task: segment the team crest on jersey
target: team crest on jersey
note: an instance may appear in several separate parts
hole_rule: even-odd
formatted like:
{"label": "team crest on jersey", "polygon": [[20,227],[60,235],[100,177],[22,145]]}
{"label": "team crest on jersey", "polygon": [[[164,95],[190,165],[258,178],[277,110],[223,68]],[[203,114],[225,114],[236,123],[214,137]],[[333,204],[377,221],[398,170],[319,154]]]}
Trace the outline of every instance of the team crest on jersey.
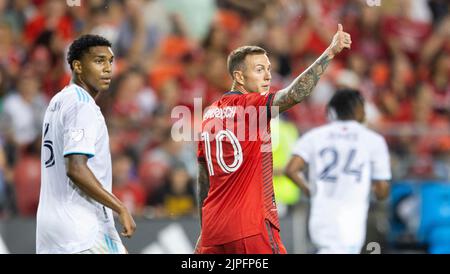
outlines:
{"label": "team crest on jersey", "polygon": [[75,141],[78,142],[82,140],[84,136],[84,129],[72,129],[70,132],[70,138]]}

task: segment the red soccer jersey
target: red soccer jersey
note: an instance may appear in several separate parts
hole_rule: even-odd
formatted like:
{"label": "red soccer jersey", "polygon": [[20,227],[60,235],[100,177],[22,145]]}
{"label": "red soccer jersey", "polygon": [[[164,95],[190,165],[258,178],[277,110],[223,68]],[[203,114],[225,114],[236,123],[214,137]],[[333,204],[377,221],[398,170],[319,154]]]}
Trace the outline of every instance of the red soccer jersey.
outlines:
{"label": "red soccer jersey", "polygon": [[274,94],[270,93],[265,95],[257,93],[244,94],[235,91],[226,93],[222,98],[212,104],[206,111],[203,116],[201,139],[198,148],[198,161],[207,167],[209,173],[210,187],[208,195],[204,202],[202,209],[202,246],[219,245],[261,233],[265,230],[264,220],[268,219],[279,231],[279,224],[276,205],[273,190],[272,177],[273,171],[270,132],[270,109],[272,105]]}

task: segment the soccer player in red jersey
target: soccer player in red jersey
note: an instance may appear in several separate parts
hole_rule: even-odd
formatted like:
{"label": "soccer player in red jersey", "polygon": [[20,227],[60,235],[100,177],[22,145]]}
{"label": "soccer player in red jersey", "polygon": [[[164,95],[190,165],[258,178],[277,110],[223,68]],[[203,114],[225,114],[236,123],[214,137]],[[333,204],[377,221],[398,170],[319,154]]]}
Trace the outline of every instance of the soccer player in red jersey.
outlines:
{"label": "soccer player in red jersey", "polygon": [[270,138],[270,120],[276,113],[285,111],[309,96],[331,60],[345,48],[350,48],[351,42],[350,34],[344,32],[340,23],[337,32],[334,36],[330,45],[319,58],[287,87],[274,93],[269,92],[271,80],[270,63],[265,50],[255,46],[243,46],[233,51],[228,58],[228,69],[234,82],[231,91],[226,93],[206,110],[203,117],[198,153],[199,170],[198,177],[198,187],[201,230],[195,252],[202,254],[263,254],[286,253],[279,234],[280,229],[272,182],[272,156]]}

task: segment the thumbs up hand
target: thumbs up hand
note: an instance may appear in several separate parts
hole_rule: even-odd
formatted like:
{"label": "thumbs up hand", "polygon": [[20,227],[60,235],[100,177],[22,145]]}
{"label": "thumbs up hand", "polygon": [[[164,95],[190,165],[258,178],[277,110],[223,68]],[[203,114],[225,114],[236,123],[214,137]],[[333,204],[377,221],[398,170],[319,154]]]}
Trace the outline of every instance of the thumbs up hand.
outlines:
{"label": "thumbs up hand", "polygon": [[329,49],[329,54],[333,57],[340,52],[345,48],[346,48],[350,49],[351,45],[351,35],[343,31],[343,26],[340,24],[338,24],[338,29],[335,35],[334,36],[332,41],[328,49]]}

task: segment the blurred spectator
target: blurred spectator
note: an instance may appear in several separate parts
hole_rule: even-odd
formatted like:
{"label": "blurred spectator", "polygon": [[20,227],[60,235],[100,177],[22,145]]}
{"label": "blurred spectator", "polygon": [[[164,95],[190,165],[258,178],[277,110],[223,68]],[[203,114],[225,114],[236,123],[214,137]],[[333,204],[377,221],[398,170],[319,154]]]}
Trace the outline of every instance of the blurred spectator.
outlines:
{"label": "blurred spectator", "polygon": [[382,25],[382,32],[384,39],[388,41],[389,48],[393,54],[404,53],[413,60],[417,60],[418,54],[420,54],[421,45],[421,41],[423,41],[431,34],[431,25],[427,22],[417,20],[413,14],[413,5],[411,0],[400,0],[395,2],[394,10],[393,13],[384,17]]}
{"label": "blurred spectator", "polygon": [[228,50],[228,42],[229,36],[225,29],[219,26],[213,26],[215,25],[211,26],[204,40],[202,45],[205,50],[205,51],[213,53],[226,54]]}
{"label": "blurred spectator", "polygon": [[449,116],[450,114],[450,76],[450,53],[442,53],[436,56],[434,64],[432,67],[432,76],[431,80],[432,98],[432,104],[435,110],[439,111],[443,114]]}
{"label": "blurred spectator", "polygon": [[112,118],[111,123],[115,126],[124,129],[135,129],[144,126],[148,126],[148,121],[156,108],[157,102],[156,96],[153,90],[146,85],[145,75],[141,71],[137,70],[130,70],[126,72],[119,78],[117,87],[115,91],[111,114]]}
{"label": "blurred spectator", "polygon": [[118,57],[124,57],[126,56],[130,64],[137,64],[142,61],[141,57],[146,55],[144,54],[153,50],[159,41],[159,35],[158,31],[154,26],[146,24],[145,18],[146,16],[143,12],[144,0],[125,0],[124,3],[123,11],[125,15],[119,28],[118,35],[115,45],[115,52]]}
{"label": "blurred spectator", "polygon": [[[16,35],[20,34],[21,31],[23,27],[23,17],[22,17],[17,14],[16,13],[15,9],[8,9],[9,2],[13,2],[12,1],[4,0],[0,0],[0,16],[2,23],[7,24],[11,27],[12,32]],[[14,1],[17,2],[25,2],[23,1]]]}
{"label": "blurred spectator", "polygon": [[[158,1],[153,0],[152,2],[159,2],[160,6],[164,6],[164,11],[168,14],[175,14],[184,22],[188,23],[185,27],[185,34],[189,36],[190,40],[197,41],[202,39],[207,32],[216,11],[216,5],[215,0],[198,0],[194,1],[176,0],[163,1],[157,0]],[[161,17],[167,15],[163,13],[158,13],[157,17]],[[201,11],[201,16],[199,16],[199,11]]]}
{"label": "blurred spectator", "polygon": [[7,77],[15,78],[20,70],[21,61],[23,61],[24,49],[18,46],[16,42],[17,39],[14,36],[12,26],[8,23],[0,19],[0,37],[2,37],[0,40],[0,66],[4,70]]}
{"label": "blurred spectator", "polygon": [[170,131],[166,131],[162,142],[156,147],[145,152],[142,156],[139,168],[139,175],[142,182],[146,189],[149,200],[150,202],[155,196],[155,190],[160,189],[164,182],[165,177],[170,173],[171,166],[183,165],[185,169],[187,169],[189,175],[193,178],[196,171],[195,166],[195,156],[192,152],[194,147],[190,144],[182,142],[176,142],[171,138]]}
{"label": "blurred spectator", "polygon": [[39,135],[33,142],[28,145],[22,155],[20,156],[14,169],[14,184],[18,213],[22,216],[27,217],[32,217],[36,214],[39,201],[40,185],[41,174],[40,170],[41,166],[40,152],[41,142],[41,138]]}
{"label": "blurred spectator", "polygon": [[447,15],[448,15],[450,9],[450,5],[448,1],[446,0],[428,0],[428,4],[433,17],[433,24],[435,24],[439,23],[441,19]]}
{"label": "blurred spectator", "polygon": [[23,70],[17,84],[17,92],[12,92],[5,98],[3,110],[3,115],[7,117],[6,121],[7,125],[6,128],[9,129],[9,135],[11,141],[20,148],[32,143],[37,138],[40,133],[42,124],[43,117],[47,103],[45,97],[40,92],[40,83],[29,66]]}
{"label": "blurred spectator", "polygon": [[24,38],[27,45],[32,45],[36,38],[44,31],[56,31],[66,42],[73,38],[73,27],[71,18],[66,14],[66,10],[68,6],[66,5],[65,1],[55,0],[46,0],[38,7],[38,11],[33,18],[28,21],[25,27],[24,34]]}
{"label": "blurred spectator", "polygon": [[155,194],[150,203],[155,209],[155,213],[157,217],[169,217],[173,218],[185,216],[192,216],[197,212],[196,201],[194,191],[193,181],[186,169],[181,164],[176,166],[173,166],[171,171],[167,176],[166,181]]}
{"label": "blurred spectator", "polygon": [[[3,109],[4,101],[7,91],[8,81],[6,73],[6,72],[0,65],[0,113],[3,113]],[[3,130],[0,126],[0,129],[3,133]],[[2,123],[1,120],[2,120],[0,117],[0,124]]]}
{"label": "blurred spectator", "polygon": [[202,65],[202,61],[203,56],[198,52],[192,52],[183,56],[182,60],[184,68],[184,72],[178,80],[179,82],[179,87],[181,91],[180,99],[179,103],[186,106],[190,107],[191,110],[194,111],[194,99],[198,98],[201,99],[205,97],[207,90],[208,84],[203,74],[204,73],[204,69]]}
{"label": "blurred spectator", "polygon": [[34,72],[38,79],[42,84],[41,86],[47,97],[50,98],[59,90],[60,90],[70,83],[70,74],[66,69],[65,52],[65,41],[57,31],[43,31],[39,36],[30,50],[30,53],[27,59],[27,63],[32,67]]}
{"label": "blurred spectator", "polygon": [[[108,39],[115,46],[118,38],[119,30],[119,24],[123,21],[122,8],[118,1],[109,1],[107,8],[105,7],[103,3],[99,5],[91,4],[88,11],[87,21],[79,23],[83,23],[83,33],[88,33],[101,35]],[[80,18],[80,21],[84,19],[85,18]]]}
{"label": "blurred spectator", "polygon": [[4,143],[0,142],[0,218],[3,215],[5,210],[8,192],[7,194],[7,190],[6,173],[7,171],[7,161],[4,149],[3,148],[3,144]]}

